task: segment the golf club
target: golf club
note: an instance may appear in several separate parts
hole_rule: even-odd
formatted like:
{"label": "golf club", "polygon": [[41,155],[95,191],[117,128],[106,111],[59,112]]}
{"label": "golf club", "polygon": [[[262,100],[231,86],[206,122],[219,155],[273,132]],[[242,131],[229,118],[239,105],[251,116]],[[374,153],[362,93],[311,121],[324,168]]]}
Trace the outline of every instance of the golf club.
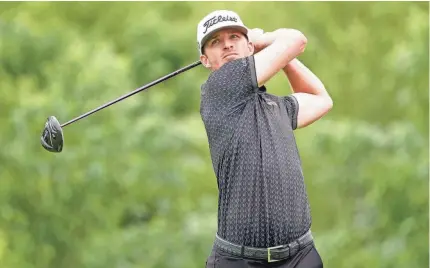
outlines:
{"label": "golf club", "polygon": [[138,93],[155,85],[179,74],[186,71],[191,69],[201,64],[200,60],[175,71],[137,89],[116,99],[94,109],[71,120],[61,125],[55,116],[49,116],[46,122],[41,138],[41,143],[44,148],[48,151],[53,152],[62,152],[64,145],[64,137],[62,128],[88,116],[94,113],[110,106],[118,102]]}

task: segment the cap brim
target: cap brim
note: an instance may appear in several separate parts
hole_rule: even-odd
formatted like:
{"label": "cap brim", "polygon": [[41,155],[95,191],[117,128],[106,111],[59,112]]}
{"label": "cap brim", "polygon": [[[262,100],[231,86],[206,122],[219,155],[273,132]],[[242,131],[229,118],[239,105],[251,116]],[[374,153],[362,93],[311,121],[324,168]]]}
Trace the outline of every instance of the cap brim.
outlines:
{"label": "cap brim", "polygon": [[236,29],[243,33],[243,34],[248,35],[248,28],[238,25],[227,25],[217,28],[216,28],[208,32],[202,40],[201,43],[200,53],[203,53],[203,48],[206,42],[210,39],[212,35],[221,30],[229,28]]}

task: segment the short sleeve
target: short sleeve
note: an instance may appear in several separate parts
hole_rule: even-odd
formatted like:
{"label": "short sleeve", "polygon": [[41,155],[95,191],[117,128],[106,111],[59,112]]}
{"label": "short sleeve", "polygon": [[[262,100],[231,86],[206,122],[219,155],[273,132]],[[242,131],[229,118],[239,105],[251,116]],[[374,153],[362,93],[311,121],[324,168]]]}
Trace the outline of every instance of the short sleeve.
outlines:
{"label": "short sleeve", "polygon": [[293,130],[297,129],[297,124],[298,124],[297,120],[298,116],[299,106],[298,102],[295,96],[291,95],[287,95],[289,96],[282,97],[282,100],[285,105],[289,118],[291,122],[291,126]]}

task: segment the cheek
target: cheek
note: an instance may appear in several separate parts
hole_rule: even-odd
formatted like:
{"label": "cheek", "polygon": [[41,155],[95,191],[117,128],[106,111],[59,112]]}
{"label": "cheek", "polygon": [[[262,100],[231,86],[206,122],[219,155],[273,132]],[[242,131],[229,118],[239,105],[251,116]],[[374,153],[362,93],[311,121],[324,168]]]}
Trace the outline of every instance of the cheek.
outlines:
{"label": "cheek", "polygon": [[212,50],[207,53],[206,54],[209,61],[213,63],[216,62],[218,62],[222,54],[222,51],[214,50]]}
{"label": "cheek", "polygon": [[241,47],[241,52],[244,54],[246,54],[250,52],[249,50],[248,43],[243,43],[242,45],[241,43],[240,49]]}

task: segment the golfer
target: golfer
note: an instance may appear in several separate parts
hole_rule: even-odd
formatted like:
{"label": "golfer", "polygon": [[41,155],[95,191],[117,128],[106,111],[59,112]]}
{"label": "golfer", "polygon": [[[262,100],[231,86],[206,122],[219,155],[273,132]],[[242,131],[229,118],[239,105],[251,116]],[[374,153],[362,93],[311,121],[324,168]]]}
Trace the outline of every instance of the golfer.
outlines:
{"label": "golfer", "polygon": [[[219,194],[218,205],[218,227],[213,247],[206,263],[206,267],[255,267],[312,268],[323,267],[322,260],[315,246],[311,232],[311,215],[300,159],[293,131],[306,126],[324,116],[332,107],[332,101],[323,84],[315,75],[296,58],[303,52],[308,41],[300,31],[292,29],[281,29],[266,33],[259,29],[248,30],[235,12],[224,10],[218,10],[209,14],[200,21],[197,27],[197,40],[202,64],[211,71],[207,80],[201,87],[201,101],[200,112],[207,134],[212,162],[218,185]],[[264,85],[281,70],[285,73],[294,93],[284,96],[277,96],[268,93]]]}

